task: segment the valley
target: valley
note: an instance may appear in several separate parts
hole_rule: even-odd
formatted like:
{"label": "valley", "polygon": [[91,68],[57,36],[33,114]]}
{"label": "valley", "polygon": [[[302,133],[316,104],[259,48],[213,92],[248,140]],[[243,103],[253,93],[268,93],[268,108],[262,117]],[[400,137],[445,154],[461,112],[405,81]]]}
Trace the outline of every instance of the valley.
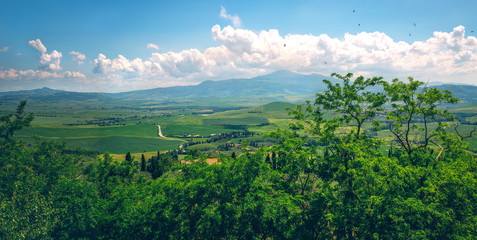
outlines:
{"label": "valley", "polygon": [[[176,96],[172,99],[134,98],[135,93],[129,93],[127,98],[115,98],[103,93],[90,94],[41,89],[11,93],[0,93],[1,139],[5,145],[0,145],[2,196],[9,196],[2,203],[2,231],[9,235],[26,232],[33,237],[39,228],[29,223],[37,221],[40,226],[51,224],[42,232],[68,240],[72,236],[83,236],[87,239],[109,238],[120,239],[152,239],[156,236],[181,236],[200,233],[197,238],[245,238],[240,230],[255,222],[259,228],[253,230],[255,238],[280,239],[287,234],[286,239],[313,239],[317,233],[325,239],[348,238],[339,229],[348,228],[350,233],[363,226],[359,234],[370,239],[378,232],[387,239],[396,232],[403,231],[413,240],[421,231],[402,228],[417,221],[426,220],[422,229],[434,229],[435,225],[427,220],[426,215],[436,216],[444,224],[441,232],[429,231],[428,235],[436,239],[445,238],[447,229],[461,225],[473,230],[475,215],[470,209],[475,209],[475,158],[477,151],[477,104],[473,95],[473,86],[436,86],[457,90],[454,94],[463,100],[459,103],[447,92],[418,86],[421,82],[379,82],[384,92],[374,87],[373,79],[349,81],[348,77],[338,76],[343,81],[341,86],[334,81],[325,82],[326,89],[313,95],[295,92],[278,96],[273,93],[232,97]],[[403,222],[385,219],[377,221],[383,226],[376,229],[366,223],[375,221],[384,214],[398,216]],[[210,232],[211,223],[237,232]],[[269,233],[270,221],[279,220],[277,229]],[[352,225],[330,217],[355,219]],[[28,113],[32,113],[35,118],[30,120]]]}
{"label": "valley", "polygon": [[[72,149],[80,149],[100,153],[124,154],[128,152],[138,153],[175,150],[185,146],[207,152],[218,152],[221,145],[238,142],[243,140],[266,143],[262,135],[280,128],[285,130],[291,121],[287,108],[292,108],[308,99],[313,99],[312,88],[319,92],[326,88],[323,79],[331,79],[320,75],[303,75],[282,70],[274,73],[249,79],[235,79],[213,82],[207,81],[195,86],[164,88],[113,94],[99,93],[85,93],[69,92],[45,88],[36,90],[0,93],[0,114],[14,110],[20,100],[27,99],[26,111],[34,113],[35,118],[30,127],[19,131],[15,137],[25,139],[30,145],[34,143],[36,138],[64,141]],[[473,93],[475,86],[439,85],[438,89],[455,90],[455,95],[461,99],[461,103],[444,107],[456,115],[456,120],[463,135],[469,134],[477,123],[477,100]],[[233,132],[249,132],[255,135],[239,138],[224,138],[217,142],[210,139]],[[474,134],[469,141],[471,151],[477,152],[477,139]],[[388,130],[381,130],[376,136],[392,138]],[[164,137],[158,136],[158,124],[162,132]],[[280,84],[268,84],[276,81]],[[240,152],[239,147],[233,151]],[[306,87],[307,83],[313,88]]]}

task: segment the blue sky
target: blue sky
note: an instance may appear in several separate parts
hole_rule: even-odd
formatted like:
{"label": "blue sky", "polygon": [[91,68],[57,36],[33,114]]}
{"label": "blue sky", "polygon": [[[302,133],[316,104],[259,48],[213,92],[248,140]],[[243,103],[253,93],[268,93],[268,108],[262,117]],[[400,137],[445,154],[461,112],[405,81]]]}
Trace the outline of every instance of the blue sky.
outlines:
{"label": "blue sky", "polygon": [[413,76],[423,81],[432,81],[477,84],[477,13],[477,1],[287,1],[281,0],[263,1],[18,1],[0,1],[0,91],[5,91],[46,87],[77,91],[94,91],[115,92],[168,86],[197,84],[202,81],[255,76],[283,69],[304,73],[320,73],[328,76],[331,72],[345,73],[350,72],[367,76],[383,76],[388,79]]}

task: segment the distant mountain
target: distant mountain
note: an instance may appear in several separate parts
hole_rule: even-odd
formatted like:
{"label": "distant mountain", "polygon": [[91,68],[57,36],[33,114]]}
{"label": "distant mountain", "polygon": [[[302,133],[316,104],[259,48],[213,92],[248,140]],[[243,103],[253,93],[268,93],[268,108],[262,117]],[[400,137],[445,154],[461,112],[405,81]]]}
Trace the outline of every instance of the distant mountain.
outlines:
{"label": "distant mountain", "polygon": [[25,96],[42,95],[46,95],[64,92],[66,92],[67,91],[51,89],[46,87],[43,87],[45,88],[30,90],[11,91],[7,92],[0,92],[0,96]]}
{"label": "distant mountain", "polygon": [[445,89],[453,92],[453,96],[457,97],[458,98],[464,103],[468,103],[477,102],[477,86],[469,85],[465,85],[447,84],[443,84],[438,86],[432,86],[434,87],[443,90]]}
{"label": "distant mountain", "polygon": [[[39,101],[59,101],[63,100],[80,101],[117,101],[142,100],[168,102],[178,102],[193,101],[202,99],[235,98],[250,98],[251,103],[255,99],[259,98],[264,99],[270,99],[270,102],[275,101],[286,101],[286,96],[310,96],[317,92],[321,92],[325,90],[327,86],[321,80],[327,79],[337,83],[339,80],[317,74],[304,75],[288,71],[278,71],[267,75],[259,76],[252,78],[245,78],[214,81],[205,81],[197,85],[157,88],[117,93],[95,93],[73,92],[44,88],[32,90],[28,90],[5,92],[0,92],[0,101],[10,100],[14,101],[22,99],[29,99]],[[477,86],[467,85],[461,85],[444,84],[436,86],[431,86],[440,89],[447,89],[453,92],[455,96],[459,98],[464,102],[477,102]]]}
{"label": "distant mountain", "polygon": [[325,87],[322,80],[328,77],[316,74],[306,75],[299,74],[287,71],[279,71],[270,74],[246,79],[233,79],[217,81],[205,81],[197,85],[189,86],[182,86],[163,88],[158,88],[112,94],[113,97],[132,100],[144,99],[159,100],[173,100],[180,99],[184,100],[209,98],[228,98],[250,96],[258,97],[262,96],[297,95],[313,94],[318,91],[322,91]]}
{"label": "distant mountain", "polygon": [[95,93],[73,92],[61,90],[57,90],[44,87],[45,88],[30,90],[13,91],[7,92],[0,92],[0,101],[7,101],[9,100],[14,101],[25,100],[44,101],[46,102],[67,100],[76,101],[96,100],[103,99],[106,97],[103,93]]}

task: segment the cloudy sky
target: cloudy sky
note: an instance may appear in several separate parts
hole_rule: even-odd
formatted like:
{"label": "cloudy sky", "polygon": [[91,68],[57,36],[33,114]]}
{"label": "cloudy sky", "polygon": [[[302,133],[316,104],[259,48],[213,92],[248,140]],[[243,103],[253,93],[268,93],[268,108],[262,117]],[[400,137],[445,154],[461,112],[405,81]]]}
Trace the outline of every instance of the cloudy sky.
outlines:
{"label": "cloudy sky", "polygon": [[168,86],[197,84],[205,80],[217,80],[262,75],[278,70],[288,70],[300,73],[317,73],[328,75],[334,72],[344,74],[350,72],[366,76],[384,76],[387,80],[412,76],[422,81],[477,84],[477,1],[373,1],[285,0],[251,1],[246,0],[236,1],[111,1],[107,0],[95,1],[32,1],[0,1],[0,91],[6,91],[46,87],[76,91],[117,92]]}

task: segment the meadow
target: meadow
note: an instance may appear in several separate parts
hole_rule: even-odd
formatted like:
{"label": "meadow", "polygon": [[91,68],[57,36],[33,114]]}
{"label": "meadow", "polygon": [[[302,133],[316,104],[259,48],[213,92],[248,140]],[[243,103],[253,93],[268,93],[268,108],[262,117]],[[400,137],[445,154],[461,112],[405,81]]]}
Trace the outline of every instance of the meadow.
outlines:
{"label": "meadow", "polygon": [[[181,144],[191,140],[190,136],[206,138],[229,132],[242,131],[252,131],[260,133],[265,133],[280,127],[286,127],[290,119],[285,108],[293,106],[293,104],[278,102],[250,108],[236,107],[229,107],[229,109],[242,109],[223,111],[224,106],[207,108],[202,106],[185,106],[181,104],[174,105],[168,104],[169,110],[164,105],[147,102],[133,106],[130,102],[115,106],[106,103],[102,105],[96,102],[92,103],[81,103],[73,104],[69,102],[49,104],[35,102],[27,104],[26,112],[31,112],[36,116],[30,127],[17,132],[16,137],[22,138],[31,144],[38,138],[65,141],[71,149],[78,148],[100,152],[107,152],[117,154],[163,151],[177,149]],[[14,105],[1,106],[0,111],[5,112],[11,111]],[[162,132],[167,138],[159,138],[157,125],[161,126]],[[220,143],[215,143],[210,146],[215,148]]]}
{"label": "meadow", "polygon": [[[286,109],[296,107],[295,103],[277,102],[251,107],[247,104],[237,104],[232,101],[219,102],[216,106],[207,101],[194,104],[186,102],[176,103],[164,103],[145,101],[102,102],[98,101],[89,101],[80,102],[62,101],[47,103],[33,101],[27,104],[26,112],[33,112],[35,118],[30,127],[21,130],[15,135],[31,144],[38,138],[65,141],[71,149],[79,148],[102,153],[106,152],[123,155],[128,152],[138,153],[164,151],[178,149],[186,142],[202,141],[203,142],[189,147],[201,150],[211,151],[231,141],[206,142],[208,138],[229,132],[248,131],[262,135],[280,128],[285,129],[292,120]],[[456,114],[456,122],[449,127],[450,131],[454,132],[455,123],[459,123],[458,131],[463,136],[468,136],[477,122],[477,106],[468,103],[446,106],[448,110]],[[466,139],[472,152],[477,152],[477,138],[475,133],[471,138]],[[16,103],[0,104],[0,112],[6,113],[13,110]],[[384,139],[392,139],[390,131],[384,129],[376,133],[377,137]],[[157,125],[161,126],[162,132],[166,138],[159,137]],[[247,140],[259,141],[255,137]],[[328,118],[333,115],[324,114]]]}

